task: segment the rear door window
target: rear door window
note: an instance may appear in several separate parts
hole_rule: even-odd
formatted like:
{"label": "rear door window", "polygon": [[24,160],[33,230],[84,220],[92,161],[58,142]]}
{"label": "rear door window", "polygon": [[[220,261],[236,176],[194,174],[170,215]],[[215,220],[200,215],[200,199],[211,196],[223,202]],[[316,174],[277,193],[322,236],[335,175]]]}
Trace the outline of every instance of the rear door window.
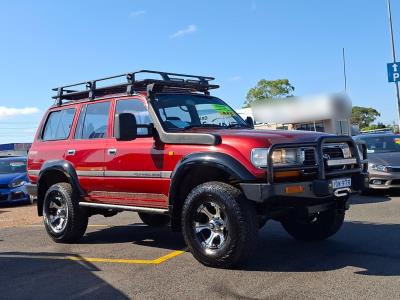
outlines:
{"label": "rear door window", "polygon": [[82,110],[78,122],[77,129],[75,133],[75,139],[94,139],[105,138],[107,134],[108,121],[110,105],[110,102],[99,102],[101,103],[90,104],[86,105]]}
{"label": "rear door window", "polygon": [[44,128],[42,136],[42,140],[46,141],[53,140],[60,140],[67,139],[70,133],[75,113],[75,108],[71,108],[52,112],[49,115]]}

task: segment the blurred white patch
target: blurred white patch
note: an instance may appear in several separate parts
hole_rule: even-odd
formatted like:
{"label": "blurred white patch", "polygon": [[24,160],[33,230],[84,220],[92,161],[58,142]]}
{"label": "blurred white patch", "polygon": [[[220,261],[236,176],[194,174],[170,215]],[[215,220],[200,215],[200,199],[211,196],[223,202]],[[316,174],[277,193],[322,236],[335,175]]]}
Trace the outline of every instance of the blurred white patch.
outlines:
{"label": "blurred white patch", "polygon": [[0,106],[0,119],[2,118],[18,116],[23,115],[27,115],[34,114],[39,112],[39,109],[35,107],[17,108],[12,108],[8,107]]}
{"label": "blurred white patch", "polygon": [[35,133],[36,132],[36,128],[29,128],[27,129],[23,129],[22,132],[25,133]]}
{"label": "blurred white patch", "polygon": [[352,105],[349,97],[345,94],[331,94],[327,95],[323,95],[303,97],[291,97],[282,99],[272,100],[258,104],[252,104],[251,111],[255,121],[259,123],[278,123],[282,124],[291,123],[297,123],[314,121],[332,119],[346,119],[350,117]]}
{"label": "blurred white patch", "polygon": [[234,76],[228,79],[230,82],[236,82],[241,80],[241,76]]}
{"label": "blurred white patch", "polygon": [[187,28],[179,30],[170,36],[170,38],[175,38],[182,37],[186,35],[191,34],[197,31],[197,27],[194,25],[189,25]]}
{"label": "blurred white patch", "polygon": [[133,18],[146,14],[146,11],[144,10],[139,10],[135,11],[132,11],[129,16],[132,18]]}

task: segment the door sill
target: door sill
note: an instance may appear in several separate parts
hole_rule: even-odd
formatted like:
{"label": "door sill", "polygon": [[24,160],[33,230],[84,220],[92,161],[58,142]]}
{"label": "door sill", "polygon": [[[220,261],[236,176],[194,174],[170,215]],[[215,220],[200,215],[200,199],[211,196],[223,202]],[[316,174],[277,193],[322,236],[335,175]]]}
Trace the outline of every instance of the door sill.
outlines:
{"label": "door sill", "polygon": [[131,211],[148,213],[157,214],[168,214],[168,209],[154,208],[147,207],[131,206],[122,205],[106,204],[90,202],[79,202],[79,205],[83,207],[89,207],[107,209],[115,210],[120,211]]}

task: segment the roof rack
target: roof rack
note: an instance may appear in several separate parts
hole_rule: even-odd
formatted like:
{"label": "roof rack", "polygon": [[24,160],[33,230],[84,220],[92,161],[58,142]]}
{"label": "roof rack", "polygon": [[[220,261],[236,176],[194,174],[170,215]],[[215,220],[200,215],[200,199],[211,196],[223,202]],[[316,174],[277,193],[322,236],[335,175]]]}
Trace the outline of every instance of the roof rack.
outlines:
{"label": "roof rack", "polygon": [[[74,101],[86,99],[93,100],[97,98],[112,94],[124,93],[131,95],[135,92],[142,91],[146,91],[148,85],[152,84],[156,86],[158,91],[197,92],[202,92],[209,96],[209,90],[219,88],[219,85],[212,85],[208,83],[216,78],[211,77],[173,73],[148,70],[142,70],[134,72],[128,73],[73,84],[51,89],[57,92],[57,95],[51,97],[56,100],[57,105],[63,105],[63,100]],[[126,82],[114,85],[101,87],[97,87],[97,83],[119,78],[125,78]],[[160,76],[160,79],[148,79],[136,80],[136,74],[155,74]],[[71,89],[72,87],[86,86],[83,90]]]}
{"label": "roof rack", "polygon": [[393,134],[393,130],[390,128],[382,128],[378,129],[368,130],[360,131],[360,134],[366,135],[369,134],[383,134],[381,133]]}

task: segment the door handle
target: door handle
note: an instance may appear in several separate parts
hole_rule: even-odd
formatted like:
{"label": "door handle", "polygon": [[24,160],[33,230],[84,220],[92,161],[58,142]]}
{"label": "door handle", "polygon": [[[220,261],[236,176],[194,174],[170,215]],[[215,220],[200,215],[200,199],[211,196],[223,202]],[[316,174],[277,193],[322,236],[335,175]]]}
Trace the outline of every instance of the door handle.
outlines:
{"label": "door handle", "polygon": [[74,149],[70,149],[68,150],[67,151],[67,155],[75,155],[75,151],[76,152]]}
{"label": "door handle", "polygon": [[117,149],[113,148],[109,149],[108,150],[108,154],[111,155],[116,155],[117,153]]}

